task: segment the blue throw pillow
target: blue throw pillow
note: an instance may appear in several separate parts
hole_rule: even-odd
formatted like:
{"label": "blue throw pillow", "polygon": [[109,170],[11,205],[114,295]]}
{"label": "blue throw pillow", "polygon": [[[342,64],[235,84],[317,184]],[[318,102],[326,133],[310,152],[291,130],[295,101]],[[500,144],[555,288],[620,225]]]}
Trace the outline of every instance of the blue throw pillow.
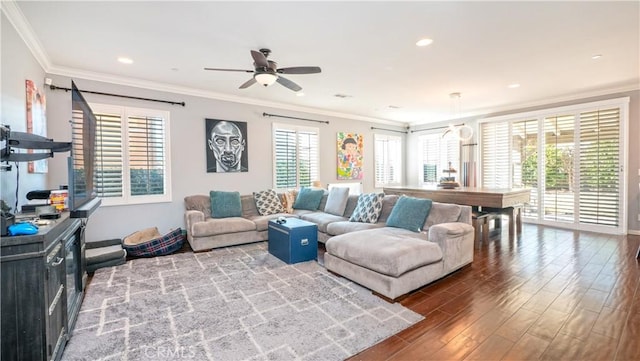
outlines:
{"label": "blue throw pillow", "polygon": [[239,192],[211,191],[210,193],[212,218],[238,217],[242,216],[242,206]]}
{"label": "blue throw pillow", "polygon": [[303,187],[298,194],[294,203],[293,209],[298,209],[309,210],[314,211],[318,209],[325,191],[322,189],[315,189]]}
{"label": "blue throw pillow", "polygon": [[403,228],[415,232],[420,232],[430,211],[432,204],[432,200],[405,196],[403,195],[398,199],[387,220],[386,225],[392,227]]}

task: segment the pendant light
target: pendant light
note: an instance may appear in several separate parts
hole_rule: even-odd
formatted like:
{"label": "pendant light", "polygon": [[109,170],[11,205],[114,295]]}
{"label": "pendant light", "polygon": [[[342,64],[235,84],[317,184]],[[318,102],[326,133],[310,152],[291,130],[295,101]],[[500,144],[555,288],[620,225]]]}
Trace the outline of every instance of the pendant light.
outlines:
{"label": "pendant light", "polygon": [[[451,135],[462,141],[466,141],[470,140],[473,136],[473,129],[469,126],[464,123],[458,125],[450,124],[442,135],[443,139],[446,136]],[[461,115],[460,106],[461,92],[456,92],[448,94],[452,100],[452,113],[455,119],[459,119]]]}

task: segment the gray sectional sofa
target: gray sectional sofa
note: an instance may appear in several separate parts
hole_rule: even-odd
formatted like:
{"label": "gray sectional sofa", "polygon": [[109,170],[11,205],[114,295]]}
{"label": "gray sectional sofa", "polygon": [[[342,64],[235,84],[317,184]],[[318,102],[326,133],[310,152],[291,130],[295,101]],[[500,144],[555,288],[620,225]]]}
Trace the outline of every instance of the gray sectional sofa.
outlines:
{"label": "gray sectional sofa", "polygon": [[187,239],[193,251],[203,251],[223,247],[268,240],[268,221],[283,216],[287,217],[296,216],[288,213],[279,213],[266,216],[260,215],[256,206],[253,195],[241,195],[242,217],[212,218],[211,211],[211,201],[209,195],[193,195],[185,197],[185,221],[187,233]]}
{"label": "gray sectional sofa", "polygon": [[185,197],[187,239],[195,252],[219,247],[268,240],[268,221],[282,216],[299,218],[315,223],[318,227],[318,241],[325,244],[326,252],[324,256],[325,268],[354,281],[392,300],[433,281],[443,277],[473,261],[474,230],[472,226],[471,208],[467,206],[434,202],[420,232],[415,232],[401,228],[387,226],[387,220],[400,196],[386,194],[382,200],[382,208],[376,223],[352,222],[348,220],[358,203],[358,196],[352,194],[348,197],[343,215],[326,213],[328,192],[324,193],[317,211],[294,209],[292,213],[281,213],[265,216],[259,214],[252,195],[241,195],[242,217],[211,218],[210,199],[209,195],[196,195]]}

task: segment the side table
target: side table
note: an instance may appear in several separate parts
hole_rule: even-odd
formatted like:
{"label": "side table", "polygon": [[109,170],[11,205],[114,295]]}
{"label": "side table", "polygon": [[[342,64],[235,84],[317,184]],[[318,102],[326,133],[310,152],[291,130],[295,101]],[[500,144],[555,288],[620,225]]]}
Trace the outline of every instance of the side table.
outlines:
{"label": "side table", "polygon": [[317,226],[313,223],[295,218],[286,218],[285,222],[279,223],[274,220],[269,221],[268,228],[268,252],[289,264],[314,260],[317,258]]}

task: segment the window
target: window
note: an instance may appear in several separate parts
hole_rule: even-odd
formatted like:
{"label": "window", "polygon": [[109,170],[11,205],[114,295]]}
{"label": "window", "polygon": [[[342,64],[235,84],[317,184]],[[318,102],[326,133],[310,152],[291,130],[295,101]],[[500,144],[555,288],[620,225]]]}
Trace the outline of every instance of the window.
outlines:
{"label": "window", "polygon": [[481,137],[482,148],[481,152],[482,166],[482,186],[490,188],[504,188],[509,187],[509,154],[507,151],[509,144],[509,139],[508,134],[509,128],[508,123],[483,123]]}
{"label": "window", "polygon": [[575,184],[574,159],[576,144],[574,136],[575,120],[573,115],[561,114],[545,117],[543,125],[544,158],[541,162],[544,169],[544,212],[543,216],[545,220],[550,220],[560,222],[573,222],[575,214],[574,210]]}
{"label": "window", "polygon": [[[512,126],[512,144],[511,159],[513,172],[511,186],[517,188],[530,188],[534,190],[538,188],[538,119],[531,119],[529,120],[515,121]],[[537,217],[538,208],[537,191],[532,191],[530,197],[530,201],[524,208],[524,215],[530,217]]]}
{"label": "window", "polygon": [[121,107],[96,104],[91,105],[97,119],[95,180],[96,190],[104,205],[115,205],[165,202],[171,200],[168,123],[169,119],[169,112],[156,110]]}
{"label": "window", "polygon": [[626,162],[624,131],[628,122],[628,98],[623,98],[576,105],[502,117],[481,123],[480,130],[482,182],[484,187],[526,187],[531,189],[531,203],[524,205],[525,217],[534,222],[611,233],[623,233],[626,220],[625,193],[622,170]]}
{"label": "window", "polygon": [[273,128],[274,188],[279,189],[286,189],[297,188],[305,186],[311,186],[313,181],[319,179],[319,130],[315,128],[289,125],[273,123]]}
{"label": "window", "polygon": [[579,210],[579,219],[582,224],[602,224],[614,226],[620,222],[619,212],[621,200],[619,194],[621,183],[619,167],[621,163],[619,146],[620,130],[619,124],[621,116],[619,107],[601,110],[595,110],[580,113],[580,130],[579,135],[580,143],[580,159],[578,169],[580,177]]}
{"label": "window", "polygon": [[402,138],[397,136],[374,134],[375,150],[375,187],[381,187],[391,185],[401,185],[402,148]]}
{"label": "window", "polygon": [[421,167],[419,174],[421,175],[420,182],[421,185],[437,185],[442,177],[453,177],[457,174],[453,173],[445,172],[450,166],[458,171],[460,160],[460,141],[454,137],[442,137],[441,133],[435,133],[420,136],[418,141],[420,149],[421,161],[420,163]]}

